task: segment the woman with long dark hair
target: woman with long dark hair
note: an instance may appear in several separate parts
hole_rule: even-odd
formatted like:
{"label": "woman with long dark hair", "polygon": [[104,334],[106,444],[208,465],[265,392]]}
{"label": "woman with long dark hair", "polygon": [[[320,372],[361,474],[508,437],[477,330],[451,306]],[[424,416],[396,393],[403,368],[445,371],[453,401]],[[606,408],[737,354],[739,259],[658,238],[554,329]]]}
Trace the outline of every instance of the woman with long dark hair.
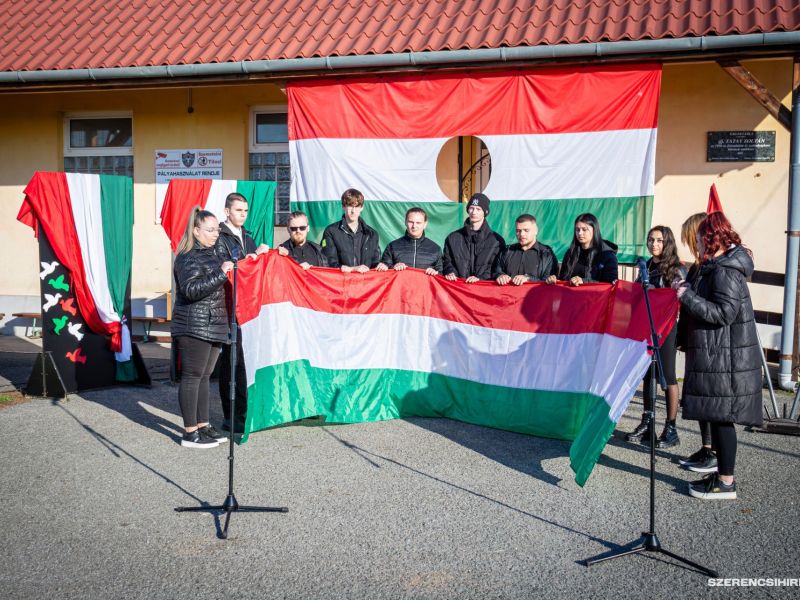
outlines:
{"label": "woman with long dark hair", "polygon": [[616,255],[617,245],[603,239],[600,230],[600,226],[596,217],[590,213],[585,213],[580,215],[575,219],[573,240],[564,257],[558,279],[567,281],[574,286],[579,286],[584,283],[595,282],[615,283],[618,278],[618,261]]}
{"label": "woman with long dark hair", "polygon": [[181,443],[183,447],[198,448],[214,447],[227,439],[209,424],[209,379],[216,363],[223,343],[228,342],[229,322],[225,299],[224,285],[227,280],[227,274],[233,267],[233,262],[220,260],[214,250],[220,231],[218,220],[213,214],[196,206],[191,210],[184,235],[179,245],[174,265],[176,296],[172,319],[171,334],[178,346],[181,362],[181,376],[179,399],[185,430]]}
{"label": "woman with long dark hair", "polygon": [[[669,227],[659,225],[650,229],[647,236],[647,246],[651,256],[646,265],[648,270],[650,285],[656,288],[670,288],[674,283],[684,281],[688,273],[680,262],[673,232]],[[676,345],[677,323],[661,341],[660,350],[664,375],[667,385],[666,397],[667,411],[664,428],[656,443],[657,448],[669,448],[680,444],[676,426],[679,396],[676,374]],[[643,412],[640,424],[625,437],[628,442],[639,441],[649,445],[650,435],[647,418]],[[650,377],[646,375],[644,391],[644,413],[652,409],[649,403],[650,393]]]}
{"label": "woman with long dark hair", "polygon": [[[700,421],[699,426],[701,437],[701,448],[689,456],[678,461],[680,465],[695,472],[704,473],[710,473],[717,470],[717,459],[712,447],[711,428],[707,421]],[[686,280],[687,284],[691,286],[699,271],[701,258],[697,243],[697,233],[700,225],[708,215],[704,211],[692,215],[686,219],[681,228],[681,242],[688,247],[693,257],[694,261],[689,268]],[[688,318],[685,314],[685,309],[681,308],[678,324],[677,345],[678,349],[685,352],[686,340],[686,325]]]}
{"label": "woman with long dark hair", "polygon": [[687,363],[682,402],[684,419],[710,421],[713,447],[717,450],[718,471],[690,484],[689,495],[702,499],[736,499],[734,470],[737,448],[735,424],[762,426],[762,389],[761,355],[752,305],[746,279],[754,270],[753,260],[728,220],[721,212],[713,212],[700,224],[697,236],[698,251],[701,258],[698,272],[691,286],[676,285],[678,296],[687,316]]}

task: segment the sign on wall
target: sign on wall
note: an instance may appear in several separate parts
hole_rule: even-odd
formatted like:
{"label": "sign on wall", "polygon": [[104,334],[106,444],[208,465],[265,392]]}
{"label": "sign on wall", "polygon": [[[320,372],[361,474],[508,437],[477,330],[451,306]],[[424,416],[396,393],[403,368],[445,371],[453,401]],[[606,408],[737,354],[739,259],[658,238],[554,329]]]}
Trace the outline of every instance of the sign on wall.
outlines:
{"label": "sign on wall", "polygon": [[708,131],[707,136],[707,162],[775,162],[775,131]]}
{"label": "sign on wall", "polygon": [[155,169],[156,199],[155,214],[156,224],[161,222],[160,216],[169,182],[173,178],[192,179],[222,179],[223,165],[223,149],[169,149],[169,150],[155,150]]}

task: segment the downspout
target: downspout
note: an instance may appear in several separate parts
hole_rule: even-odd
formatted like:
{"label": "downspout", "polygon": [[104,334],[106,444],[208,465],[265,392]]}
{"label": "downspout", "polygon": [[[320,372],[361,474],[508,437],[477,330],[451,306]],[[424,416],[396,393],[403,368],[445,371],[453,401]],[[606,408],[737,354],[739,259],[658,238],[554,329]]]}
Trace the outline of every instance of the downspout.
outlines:
{"label": "downspout", "polygon": [[786,262],[784,292],[783,317],[781,335],[779,374],[779,386],[785,390],[794,390],[792,379],[792,360],[796,323],[796,309],[798,274],[798,260],[800,256],[800,91],[797,87],[800,83],[800,56],[796,56],[793,64],[792,121],[790,148],[789,199]]}

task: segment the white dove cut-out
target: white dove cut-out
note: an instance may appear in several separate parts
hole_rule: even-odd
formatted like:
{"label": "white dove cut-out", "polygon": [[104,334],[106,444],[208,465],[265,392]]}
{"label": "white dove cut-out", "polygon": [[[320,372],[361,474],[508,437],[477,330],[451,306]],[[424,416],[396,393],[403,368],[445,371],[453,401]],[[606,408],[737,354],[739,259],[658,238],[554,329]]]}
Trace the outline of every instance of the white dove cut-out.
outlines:
{"label": "white dove cut-out", "polygon": [[43,280],[55,271],[55,268],[60,264],[56,260],[50,263],[40,262],[42,269],[40,273],[40,279]]}
{"label": "white dove cut-out", "polygon": [[82,325],[81,323],[74,323],[70,322],[68,325],[68,332],[72,335],[77,338],[78,341],[81,341],[84,336],[84,334],[80,332]]}
{"label": "white dove cut-out", "polygon": [[62,296],[59,292],[54,295],[45,293],[44,296],[46,300],[45,304],[43,306],[43,310],[46,312],[50,310],[54,306],[58,303]]}

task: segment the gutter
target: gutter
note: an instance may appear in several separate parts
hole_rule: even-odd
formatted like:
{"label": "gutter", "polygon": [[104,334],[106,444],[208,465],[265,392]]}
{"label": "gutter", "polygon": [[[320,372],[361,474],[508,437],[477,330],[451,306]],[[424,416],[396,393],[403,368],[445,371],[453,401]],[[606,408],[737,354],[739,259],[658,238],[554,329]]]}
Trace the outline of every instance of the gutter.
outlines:
{"label": "gutter", "polygon": [[420,67],[474,63],[508,63],[517,61],[580,58],[605,58],[643,54],[698,53],[724,51],[761,49],[784,46],[800,46],[800,31],[710,36],[646,40],[528,46],[521,47],[422,52],[408,52],[388,54],[244,61],[217,63],[153,66],[28,71],[24,70],[0,72],[0,84],[130,80],[161,78],[174,79],[198,77],[258,74],[284,75],[307,71],[331,71],[363,68]]}

